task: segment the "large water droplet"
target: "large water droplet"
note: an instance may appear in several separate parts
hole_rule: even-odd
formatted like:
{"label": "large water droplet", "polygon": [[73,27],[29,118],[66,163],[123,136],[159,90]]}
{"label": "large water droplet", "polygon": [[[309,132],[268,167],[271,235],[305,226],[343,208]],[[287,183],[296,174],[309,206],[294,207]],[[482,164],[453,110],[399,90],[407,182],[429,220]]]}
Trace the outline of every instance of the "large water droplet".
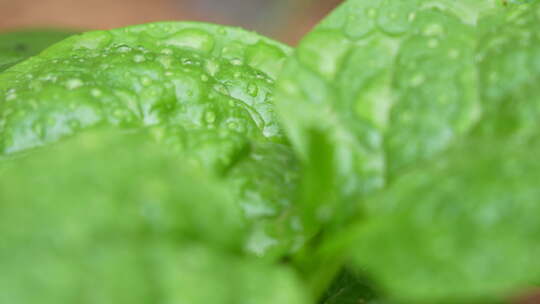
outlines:
{"label": "large water droplet", "polygon": [[187,48],[192,49],[206,53],[210,53],[214,47],[214,38],[208,33],[202,30],[198,29],[186,29],[178,32],[174,34],[170,37],[164,41],[164,44],[181,48]]}

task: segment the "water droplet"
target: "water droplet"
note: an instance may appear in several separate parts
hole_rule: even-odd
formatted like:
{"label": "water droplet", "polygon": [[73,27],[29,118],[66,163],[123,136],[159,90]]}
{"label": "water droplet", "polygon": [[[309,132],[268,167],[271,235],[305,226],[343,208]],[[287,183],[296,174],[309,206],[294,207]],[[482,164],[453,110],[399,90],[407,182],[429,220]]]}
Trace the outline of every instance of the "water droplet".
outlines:
{"label": "water droplet", "polygon": [[416,17],[415,11],[416,5],[414,1],[406,1],[384,0],[380,7],[381,10],[378,15],[378,24],[381,29],[382,30],[387,33],[393,35],[403,34],[409,30],[411,23]]}
{"label": "water droplet", "polygon": [[435,23],[433,23],[428,25],[424,28],[423,33],[426,36],[440,36],[444,34],[444,29],[441,24]]}
{"label": "water droplet", "polygon": [[205,113],[205,118],[204,116],[205,121],[209,124],[213,124],[215,122],[216,118],[216,116],[214,112],[213,111],[209,111]]}
{"label": "water droplet", "polygon": [[252,252],[258,256],[264,256],[268,251],[272,247],[278,244],[278,241],[274,239],[267,235],[264,231],[260,230],[255,230],[251,235],[248,240],[246,244],[247,250]]}
{"label": "water droplet", "polygon": [[268,138],[275,137],[279,135],[279,127],[275,125],[267,125],[269,126],[265,126],[263,130],[263,135]]}
{"label": "water droplet", "polygon": [[451,49],[448,54],[448,56],[452,59],[457,59],[460,55],[460,51],[456,49]]}
{"label": "water droplet", "polygon": [[369,7],[373,4],[367,3],[358,3],[356,7],[352,6],[351,8],[349,17],[347,18],[344,30],[347,36],[352,39],[359,39],[365,36],[373,31],[375,27],[375,18],[377,14],[377,9],[373,7]]}
{"label": "water droplet", "polygon": [[174,61],[173,57],[168,55],[162,55],[158,57],[158,62],[164,67],[168,69],[169,67],[170,69]]}
{"label": "water droplet", "polygon": [[126,45],[119,45],[118,47],[117,45],[116,52],[121,53],[126,53],[132,51],[132,48]]}
{"label": "water droplet", "polygon": [[6,101],[11,101],[16,99],[17,98],[17,94],[15,92],[11,93],[7,92],[9,93],[6,96]]}
{"label": "water droplet", "polygon": [[90,90],[90,92],[93,97],[97,98],[101,96],[102,96],[102,91],[100,89],[94,88]]}
{"label": "water droplet", "polygon": [[192,65],[193,63],[193,61],[189,58],[183,58],[181,61],[183,65]]}
{"label": "water droplet", "polygon": [[160,53],[166,55],[172,55],[173,53],[173,51],[172,50],[168,48],[163,48],[165,49],[162,49]]}
{"label": "water droplet", "polygon": [[232,65],[239,66],[243,64],[243,60],[239,58],[232,58],[234,59],[230,59],[232,60],[230,61]]}
{"label": "water droplet", "polygon": [[424,75],[422,74],[417,74],[411,79],[410,84],[411,86],[416,87],[422,85],[425,81],[426,80]]}
{"label": "water droplet", "polygon": [[257,85],[258,84],[253,83],[249,83],[247,89],[248,94],[252,96],[252,97],[256,97],[258,94],[259,89]]}
{"label": "water droplet", "polygon": [[213,76],[217,75],[216,74],[219,70],[219,65],[216,61],[212,60],[208,60],[205,65],[205,69],[209,75]]}
{"label": "water droplet", "polygon": [[141,78],[141,84],[144,86],[150,86],[148,85],[152,84],[152,79],[149,77],[145,76]]}
{"label": "water droplet", "polygon": [[435,48],[439,46],[439,41],[436,39],[430,39],[428,42],[428,47],[431,48]]}
{"label": "water droplet", "polygon": [[141,63],[145,61],[146,59],[144,55],[138,54],[133,57],[133,61],[136,63]]}
{"label": "water droplet", "polygon": [[200,29],[184,29],[174,34],[170,37],[164,41],[165,44],[181,48],[187,48],[196,50],[201,51],[205,53],[209,53],[213,50],[214,46],[214,40],[213,36],[206,32]]}
{"label": "water droplet", "polygon": [[66,88],[70,90],[73,90],[79,88],[84,85],[84,82],[82,80],[75,78],[71,79],[69,79],[66,83]]}
{"label": "water droplet", "polygon": [[202,76],[201,74],[201,81],[206,82],[210,79],[209,78],[207,75],[203,74]]}

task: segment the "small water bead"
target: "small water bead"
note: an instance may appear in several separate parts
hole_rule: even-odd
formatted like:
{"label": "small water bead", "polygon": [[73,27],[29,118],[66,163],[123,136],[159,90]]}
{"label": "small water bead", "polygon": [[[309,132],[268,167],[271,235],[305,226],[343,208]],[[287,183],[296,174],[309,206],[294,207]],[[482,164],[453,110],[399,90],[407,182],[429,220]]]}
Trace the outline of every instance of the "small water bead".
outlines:
{"label": "small water bead", "polygon": [[115,50],[117,51],[115,52],[122,53],[127,53],[132,51],[132,48],[126,45],[121,45],[117,46]]}
{"label": "small water bead", "polygon": [[238,124],[237,123],[233,121],[234,122],[228,122],[227,127],[232,130],[236,130],[238,128]]}
{"label": "small water bead", "polygon": [[279,127],[276,125],[267,125],[269,126],[265,126],[263,130],[263,136],[269,138],[278,136],[280,132]]}
{"label": "small water bead", "polygon": [[145,61],[146,61],[146,59],[144,55],[138,54],[133,57],[133,61],[136,63],[141,63]]}
{"label": "small water bead", "polygon": [[220,68],[219,63],[211,59],[205,62],[205,66],[204,66],[206,71],[209,75],[214,76],[218,73]]}
{"label": "small water bead", "polygon": [[381,30],[391,35],[397,35],[402,34],[408,31],[412,22],[416,17],[415,10],[417,5],[413,3],[415,2],[405,1],[384,0],[380,5],[381,10],[378,15],[378,24]]}
{"label": "small water bead", "polygon": [[460,51],[456,49],[451,49],[448,54],[449,58],[453,59],[457,59],[460,55]]}
{"label": "small water bead", "polygon": [[444,27],[441,25],[437,23],[434,23],[430,24],[424,28],[423,33],[426,36],[442,36],[444,33]]}
{"label": "small water bead", "polygon": [[204,118],[205,122],[209,124],[213,124],[214,123],[216,119],[216,115],[215,112],[211,111],[207,111],[204,116]]}
{"label": "small water bead", "polygon": [[144,86],[148,86],[152,84],[152,79],[150,77],[144,76],[141,79],[141,84]]}
{"label": "small water bead", "polygon": [[416,14],[415,12],[411,12],[408,16],[408,21],[411,23],[415,20],[417,15]]}
{"label": "small water bead", "polygon": [[47,74],[43,76],[40,79],[43,81],[56,82],[58,78],[58,76],[54,74]]}
{"label": "small water bead", "polygon": [[377,10],[372,3],[367,2],[365,3],[358,3],[356,7],[351,5],[350,14],[346,20],[344,31],[347,36],[351,39],[355,40],[360,39],[369,34],[374,30],[375,26],[375,19],[377,14]]}
{"label": "small water bead", "polygon": [[258,95],[259,89],[257,85],[258,84],[253,83],[249,83],[247,89],[248,94],[253,97],[256,97]]}
{"label": "small water bead", "polygon": [[102,91],[100,89],[94,88],[90,91],[91,96],[92,96],[96,98],[101,97],[102,95]]}
{"label": "small water bead", "polygon": [[247,242],[246,246],[248,251],[252,252],[258,256],[264,256],[268,251],[272,247],[278,245],[278,241],[275,239],[269,236],[262,230],[258,229],[252,233]]}
{"label": "small water bead", "polygon": [[200,81],[206,82],[210,79],[209,78],[206,74],[202,74],[204,75],[201,75],[200,79],[202,80]]}
{"label": "small water bead", "polygon": [[182,64],[185,65],[193,65],[194,63],[192,59],[188,58],[183,58],[181,61]]}
{"label": "small water bead", "polygon": [[74,90],[83,86],[84,84],[84,83],[81,79],[75,78],[71,79],[69,79],[66,83],[66,88],[70,90]]}
{"label": "small water bead", "polygon": [[424,74],[418,74],[414,75],[410,82],[410,85],[413,87],[417,87],[421,85],[425,82],[426,78]]}
{"label": "small water bead", "polygon": [[162,55],[158,57],[157,60],[164,68],[171,68],[174,62],[174,58],[172,56],[166,55]]}
{"label": "small water bead", "polygon": [[16,99],[17,98],[17,94],[15,92],[11,93],[7,92],[9,93],[6,96],[6,101],[11,101]]}
{"label": "small water bead", "polygon": [[235,66],[239,66],[243,64],[243,60],[239,58],[234,58],[230,60],[231,64]]}
{"label": "small water bead", "polygon": [[172,50],[168,48],[165,48],[161,50],[160,53],[166,55],[172,55],[173,53],[173,51]]}
{"label": "small water bead", "polygon": [[439,41],[436,39],[430,39],[428,42],[428,47],[431,48],[437,48],[439,45]]}

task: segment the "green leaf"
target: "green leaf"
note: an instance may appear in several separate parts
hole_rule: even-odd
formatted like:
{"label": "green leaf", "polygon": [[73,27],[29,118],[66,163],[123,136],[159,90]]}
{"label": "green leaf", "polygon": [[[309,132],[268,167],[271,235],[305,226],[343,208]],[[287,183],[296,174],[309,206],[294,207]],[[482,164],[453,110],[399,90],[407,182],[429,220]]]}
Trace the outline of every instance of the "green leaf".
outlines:
{"label": "green leaf", "polygon": [[486,136],[512,138],[520,140],[537,134],[537,119],[540,112],[540,88],[538,84],[540,80],[540,37],[538,33],[540,29],[540,4],[536,3],[532,5],[524,5],[511,10],[508,14],[489,16],[481,20],[482,35],[479,44],[478,59],[480,86],[480,93],[482,97],[483,117],[482,123],[478,128],[477,132]]}
{"label": "green leaf", "polygon": [[287,269],[247,258],[242,253],[246,229],[240,210],[223,184],[192,169],[186,160],[165,151],[139,134],[118,134],[107,130],[82,134],[61,144],[0,162],[0,266],[0,302],[5,303],[189,303],[244,303],[248,304],[283,303],[303,304],[307,302],[294,275]]}
{"label": "green leaf", "polygon": [[0,33],[0,72],[31,56],[37,55],[40,52],[51,45],[64,39],[74,34],[73,32],[54,30],[28,30],[24,31],[6,32]]}
{"label": "green leaf", "polygon": [[475,63],[476,31],[474,25],[479,17],[496,5],[491,1],[434,1],[424,0],[384,1],[349,0],[337,9],[301,42],[295,54],[287,63],[278,83],[276,101],[288,134],[303,158],[308,158],[309,129],[318,128],[325,132],[335,149],[333,162],[343,198],[356,202],[358,197],[384,186],[399,172],[421,160],[428,159],[449,147],[455,139],[467,133],[480,117],[480,103],[477,90],[477,74]]}
{"label": "green leaf", "polygon": [[356,263],[371,274],[390,296],[406,303],[451,303],[502,300],[536,285],[540,271],[538,238],[540,227],[537,216],[540,212],[538,182],[540,177],[537,156],[540,149],[538,142],[530,142],[523,146],[509,145],[504,141],[486,141],[474,138],[466,144],[401,177],[387,190],[369,200],[369,220],[359,226],[359,237],[355,247]]}
{"label": "green leaf", "polygon": [[243,30],[199,23],[155,23],[105,31],[90,32],[64,40],[36,56],[2,73],[0,77],[0,94],[2,117],[5,123],[2,129],[2,152],[9,153],[45,144],[75,133],[80,129],[99,124],[108,124],[126,127],[165,125],[175,125],[188,130],[211,130],[215,129],[239,133],[254,139],[280,141],[281,136],[272,107],[272,91],[275,72],[290,51],[287,47]]}
{"label": "green leaf", "polygon": [[[143,238],[156,234],[170,234],[172,238],[205,239],[222,247],[241,248],[244,236],[245,224],[239,208],[223,185],[219,186],[200,173],[195,174],[197,167],[191,166],[188,160],[179,157],[154,144],[145,136],[134,134],[125,134],[106,129],[75,137],[63,143],[10,158],[1,159],[0,197],[2,212],[1,231],[8,233],[20,233],[19,237],[25,237],[25,225],[30,229],[41,226],[45,228],[42,235],[38,230],[35,237],[69,239],[75,242],[93,237],[114,239],[129,238]],[[27,204],[30,209],[27,213],[20,204]]]}
{"label": "green leaf", "polygon": [[[288,47],[255,34],[240,29],[200,23],[170,22],[141,25],[107,31],[95,31],[72,37],[49,48],[41,54],[19,64],[0,74],[0,151],[9,154],[49,144],[89,128],[105,125],[126,129],[151,128],[155,138],[167,148],[189,156],[207,170],[229,181],[238,195],[237,199],[254,225],[263,226],[256,229],[255,242],[248,248],[257,248],[256,254],[263,255],[272,250],[272,256],[279,256],[290,250],[290,241],[284,239],[290,225],[290,220],[274,221],[287,213],[296,180],[294,170],[296,161],[279,127],[273,105],[273,91],[275,78],[290,51]],[[269,217],[270,223],[262,225]],[[259,168],[271,168],[264,172]]]}

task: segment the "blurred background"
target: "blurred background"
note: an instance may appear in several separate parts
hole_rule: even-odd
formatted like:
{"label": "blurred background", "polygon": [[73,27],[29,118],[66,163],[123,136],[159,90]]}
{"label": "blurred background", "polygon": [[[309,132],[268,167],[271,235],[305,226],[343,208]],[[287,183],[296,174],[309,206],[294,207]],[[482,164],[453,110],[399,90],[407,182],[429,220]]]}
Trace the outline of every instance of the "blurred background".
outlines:
{"label": "blurred background", "polygon": [[174,20],[192,20],[217,23],[243,27],[269,36],[279,40],[293,45],[323,17],[343,0],[0,0],[0,31],[24,28],[62,28],[82,30],[95,29],[106,29],[155,21]]}

